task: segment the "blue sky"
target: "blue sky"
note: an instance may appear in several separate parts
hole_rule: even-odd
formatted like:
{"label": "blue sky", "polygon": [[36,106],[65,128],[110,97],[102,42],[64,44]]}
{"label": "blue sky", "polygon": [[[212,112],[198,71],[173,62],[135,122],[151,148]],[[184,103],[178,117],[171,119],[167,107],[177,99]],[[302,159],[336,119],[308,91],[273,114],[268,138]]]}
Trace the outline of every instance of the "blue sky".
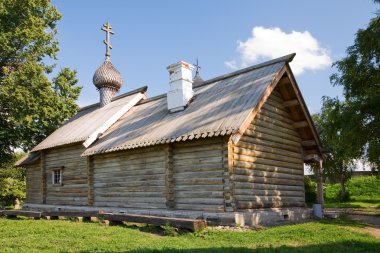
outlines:
{"label": "blue sky", "polygon": [[120,94],[148,84],[148,96],[153,96],[167,92],[169,87],[166,66],[182,60],[192,63],[198,58],[201,66],[201,76],[205,80],[231,72],[235,69],[261,62],[281,54],[296,52],[297,63],[292,68],[297,71],[296,79],[311,113],[318,112],[321,106],[321,97],[325,95],[332,96],[341,96],[341,89],[330,85],[329,76],[335,71],[330,67],[331,63],[342,58],[347,47],[353,44],[355,32],[360,28],[365,28],[369,21],[374,15],[377,7],[371,0],[303,1],[244,1],[240,0],[230,1],[225,0],[193,1],[164,0],[160,1],[101,1],[97,0],[87,1],[73,1],[53,0],[52,2],[64,16],[58,24],[60,47],[57,64],[58,68],[67,66],[78,71],[79,84],[83,86],[82,93],[78,102],[81,107],[99,101],[99,96],[91,81],[95,71],[104,61],[105,46],[102,41],[106,35],[100,29],[103,23],[109,21],[115,33],[111,40],[112,47],[111,58],[114,65],[122,74],[124,81]]}

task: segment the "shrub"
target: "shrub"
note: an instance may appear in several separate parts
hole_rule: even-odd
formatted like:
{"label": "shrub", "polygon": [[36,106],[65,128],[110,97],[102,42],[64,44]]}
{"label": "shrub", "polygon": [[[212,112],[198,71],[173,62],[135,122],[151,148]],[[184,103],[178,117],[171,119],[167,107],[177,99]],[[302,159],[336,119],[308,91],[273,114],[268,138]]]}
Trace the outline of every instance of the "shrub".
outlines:
{"label": "shrub", "polygon": [[317,186],[316,182],[313,182],[308,176],[304,176],[305,197],[305,199],[306,203],[315,203],[317,198]]}

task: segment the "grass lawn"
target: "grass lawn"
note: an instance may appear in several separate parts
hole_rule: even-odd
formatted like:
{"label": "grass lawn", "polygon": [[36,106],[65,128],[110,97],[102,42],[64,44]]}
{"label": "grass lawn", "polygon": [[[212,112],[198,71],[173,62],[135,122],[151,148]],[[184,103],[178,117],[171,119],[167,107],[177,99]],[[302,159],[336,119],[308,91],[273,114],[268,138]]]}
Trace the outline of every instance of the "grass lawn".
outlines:
{"label": "grass lawn", "polygon": [[327,184],[325,187],[325,201],[326,199],[325,207],[330,208],[330,207],[345,208],[352,208],[358,210],[380,213],[380,180],[373,176],[357,177],[351,178],[349,182],[346,185],[346,189],[350,196],[350,200],[345,202],[340,202],[337,200],[337,196],[340,190],[340,184]]}
{"label": "grass lawn", "polygon": [[380,240],[366,233],[365,225],[342,219],[332,221],[326,220],[318,222],[312,222],[294,225],[287,225],[254,231],[237,232],[208,229],[195,233],[181,232],[176,236],[164,236],[162,229],[154,227],[129,225],[119,226],[105,226],[98,223],[83,223],[66,220],[51,220],[12,219],[0,218],[0,252],[132,252],[136,253],[145,252],[218,252],[342,252],[379,252],[380,246]]}

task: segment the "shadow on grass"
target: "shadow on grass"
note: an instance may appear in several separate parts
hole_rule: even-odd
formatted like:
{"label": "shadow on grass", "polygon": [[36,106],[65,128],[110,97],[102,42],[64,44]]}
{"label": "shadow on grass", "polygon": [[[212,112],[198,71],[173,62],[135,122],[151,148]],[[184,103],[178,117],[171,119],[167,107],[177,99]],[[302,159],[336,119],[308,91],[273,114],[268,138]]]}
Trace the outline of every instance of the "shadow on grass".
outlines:
{"label": "shadow on grass", "polygon": [[[282,252],[286,253],[295,252],[306,252],[310,253],[319,252],[332,252],[337,253],[342,252],[346,253],[355,252],[364,252],[368,253],[377,252],[380,247],[380,242],[372,243],[363,242],[351,240],[341,242],[320,244],[313,245],[297,246],[261,247],[255,249],[251,249],[246,247],[219,247],[201,248],[179,249],[170,248],[158,249],[151,249],[145,248],[136,250],[124,251],[104,251],[104,253],[121,253],[125,252],[134,253],[162,253],[166,252],[179,253],[204,253],[202,252],[211,253],[239,253],[243,252],[272,253]],[[83,253],[88,253],[91,251],[80,251]]]}
{"label": "shadow on grass", "polygon": [[[130,223],[124,223],[117,226],[119,226],[130,229],[137,230],[141,232],[158,235],[161,236],[167,236],[168,231],[166,231],[164,227],[160,226],[146,224]],[[192,233],[191,231],[184,229],[180,229],[172,228],[175,232],[176,235],[183,235],[187,234]]]}

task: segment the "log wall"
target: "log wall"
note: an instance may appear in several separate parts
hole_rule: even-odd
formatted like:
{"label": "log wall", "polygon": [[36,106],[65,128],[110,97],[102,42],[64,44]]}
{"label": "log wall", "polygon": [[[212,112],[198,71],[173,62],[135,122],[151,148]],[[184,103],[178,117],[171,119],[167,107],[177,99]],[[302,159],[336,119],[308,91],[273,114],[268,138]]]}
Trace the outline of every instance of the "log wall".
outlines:
{"label": "log wall", "polygon": [[165,155],[167,151],[164,145],[147,148],[142,148],[93,156],[93,188],[94,206],[109,207],[144,208],[144,209],[155,208],[166,208],[165,187],[165,174],[166,168],[165,163],[166,159]]}
{"label": "log wall", "polygon": [[38,204],[42,203],[42,199],[41,186],[42,180],[41,167],[39,162],[37,162],[26,166],[26,198],[25,202],[28,203]]}
{"label": "log wall", "polygon": [[174,189],[175,209],[182,210],[224,211],[224,186],[223,182],[224,172],[224,168],[223,164],[227,162],[227,150],[225,142],[222,138],[211,138],[202,140],[174,143],[173,146],[173,167]]}
{"label": "log wall", "polygon": [[291,117],[285,106],[280,94],[276,91],[274,91],[257,115],[238,143],[234,145],[229,154],[233,161],[233,193],[237,209],[249,209],[275,207],[296,207],[305,205],[304,198],[303,165],[301,146],[301,139],[293,124]]}
{"label": "log wall", "polygon": [[[78,205],[87,205],[87,185],[86,162],[86,157],[79,156],[84,152],[84,147],[80,144],[75,145],[63,146],[46,150],[45,152],[46,180],[46,204]],[[52,171],[60,168],[64,165],[63,176],[63,185],[53,185],[52,178]]]}

